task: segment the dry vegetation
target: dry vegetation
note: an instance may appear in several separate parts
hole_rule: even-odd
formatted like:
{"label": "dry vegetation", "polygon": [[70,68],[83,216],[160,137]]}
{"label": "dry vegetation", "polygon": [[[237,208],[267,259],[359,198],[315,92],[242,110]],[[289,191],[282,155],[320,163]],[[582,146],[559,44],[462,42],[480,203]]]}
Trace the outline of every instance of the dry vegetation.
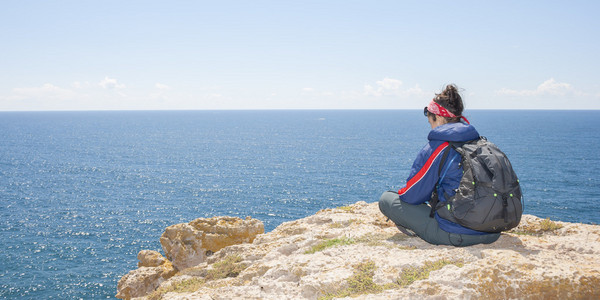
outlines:
{"label": "dry vegetation", "polygon": [[243,259],[238,255],[231,255],[211,265],[211,268],[206,269],[206,276],[202,277],[195,277],[175,283],[167,287],[160,288],[148,296],[148,300],[156,300],[161,299],[163,295],[170,292],[181,293],[192,292],[196,291],[208,283],[212,281],[229,277],[237,277],[241,271],[245,270],[247,266],[239,261]]}
{"label": "dry vegetation", "polygon": [[338,288],[325,293],[319,300],[328,300],[334,298],[353,297],[357,297],[361,295],[368,294],[378,293],[388,289],[403,288],[408,286],[416,281],[429,278],[430,272],[440,269],[447,265],[451,264],[463,267],[462,261],[453,261],[441,259],[436,261],[426,262],[423,266],[417,267],[408,267],[402,270],[398,278],[392,283],[381,285],[376,284],[372,279],[377,268],[375,262],[368,260],[354,266],[353,275],[345,282],[340,284]]}
{"label": "dry vegetation", "polygon": [[528,235],[539,236],[545,233],[549,232],[553,232],[563,227],[563,225],[550,220],[549,217],[538,222],[532,223],[518,227],[508,232],[520,235]]}

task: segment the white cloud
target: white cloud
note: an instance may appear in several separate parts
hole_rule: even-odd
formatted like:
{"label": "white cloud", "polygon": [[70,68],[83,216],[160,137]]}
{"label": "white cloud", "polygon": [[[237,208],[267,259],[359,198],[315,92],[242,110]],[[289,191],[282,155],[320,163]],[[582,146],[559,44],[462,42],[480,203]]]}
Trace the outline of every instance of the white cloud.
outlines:
{"label": "white cloud", "polygon": [[82,89],[91,87],[91,84],[88,82],[87,81],[82,83],[83,82],[76,81],[71,84],[72,88],[78,89]]}
{"label": "white cloud", "polygon": [[548,80],[539,85],[536,91],[542,94],[559,95],[563,95],[573,90],[571,84],[557,82],[552,78]]}
{"label": "white cloud", "polygon": [[303,88],[302,91],[305,92],[313,92],[314,90],[314,88],[306,87],[307,88]]}
{"label": "white cloud", "polygon": [[414,96],[422,96],[426,94],[417,84],[415,87],[407,88],[408,89],[403,88],[403,82],[400,80],[389,78],[383,78],[385,79],[376,82],[374,86],[367,84],[364,87],[364,94],[370,96],[380,97],[385,96],[397,96],[401,97]]}
{"label": "white cloud", "polygon": [[376,82],[376,83],[379,87],[384,89],[387,90],[399,90],[402,85],[403,84],[401,80],[399,80],[388,78],[384,78],[383,80],[379,81]]}
{"label": "white cloud", "polygon": [[157,89],[165,90],[169,90],[170,88],[170,86],[164,84],[158,83],[156,83],[155,86]]}
{"label": "white cloud", "polygon": [[105,89],[120,89],[125,88],[125,85],[123,84],[118,83],[117,79],[109,78],[107,75],[103,80],[99,82],[99,86],[100,86]]}
{"label": "white cloud", "polygon": [[530,90],[515,90],[503,88],[495,92],[499,95],[524,96],[541,96],[545,95],[556,96],[563,96],[569,93],[581,94],[583,93],[574,90],[571,84],[562,82],[558,82],[553,78],[551,78],[538,85],[536,89]]}
{"label": "white cloud", "polygon": [[13,100],[30,99],[52,99],[50,100],[72,99],[76,97],[77,93],[71,90],[62,88],[49,83],[46,83],[39,87],[14,88],[11,97]]}

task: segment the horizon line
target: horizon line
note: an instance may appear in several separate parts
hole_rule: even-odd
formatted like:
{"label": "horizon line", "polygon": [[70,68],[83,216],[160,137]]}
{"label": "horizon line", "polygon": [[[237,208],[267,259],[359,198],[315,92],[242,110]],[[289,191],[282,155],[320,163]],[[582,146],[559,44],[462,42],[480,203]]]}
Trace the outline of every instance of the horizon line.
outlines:
{"label": "horizon line", "polygon": [[[224,108],[219,109],[90,109],[58,110],[0,110],[0,113],[25,112],[162,112],[205,111],[398,111],[423,110],[420,108],[350,108],[255,108],[251,109],[237,108],[230,109]],[[554,108],[476,108],[465,110],[468,111],[488,111],[492,110],[503,111],[600,111],[600,108],[594,109],[584,109]]]}

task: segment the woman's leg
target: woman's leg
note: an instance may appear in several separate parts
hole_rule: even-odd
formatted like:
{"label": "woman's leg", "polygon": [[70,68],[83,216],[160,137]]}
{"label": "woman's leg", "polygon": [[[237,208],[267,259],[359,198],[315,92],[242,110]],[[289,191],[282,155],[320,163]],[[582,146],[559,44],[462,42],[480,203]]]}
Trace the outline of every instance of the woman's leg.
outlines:
{"label": "woman's leg", "polygon": [[427,204],[413,205],[404,202],[400,200],[399,195],[395,192],[385,192],[381,197],[379,203],[379,208],[382,213],[396,224],[412,230],[422,239],[432,244],[441,245],[466,246],[483,243],[485,244],[494,242],[499,238],[500,234],[477,235],[465,235],[446,232],[439,228],[437,220],[429,217],[430,208]]}
{"label": "woman's leg", "polygon": [[430,207],[426,204],[416,205],[411,205],[400,200],[399,195],[395,192],[390,191],[383,193],[379,201],[379,205],[380,211],[397,225],[410,229],[416,233],[417,235],[421,237],[425,234],[430,222],[435,221],[435,225],[437,228],[437,222],[429,216]]}

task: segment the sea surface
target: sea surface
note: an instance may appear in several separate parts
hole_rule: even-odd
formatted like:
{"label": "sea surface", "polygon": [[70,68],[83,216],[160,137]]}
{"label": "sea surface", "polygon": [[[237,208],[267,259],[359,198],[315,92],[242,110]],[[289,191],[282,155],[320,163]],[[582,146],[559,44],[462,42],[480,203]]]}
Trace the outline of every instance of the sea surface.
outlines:
{"label": "sea surface", "polygon": [[[118,279],[137,265],[136,254],[142,249],[161,250],[159,237],[167,226],[203,217],[222,215],[258,218],[264,222],[266,232],[284,222],[308,216],[322,209],[346,205],[360,201],[375,202],[385,190],[402,188],[418,151],[425,145],[430,127],[420,110],[307,111],[139,111],[117,112],[0,112],[0,298],[83,299],[115,298]],[[473,110],[466,115],[480,133],[499,146],[509,157],[520,179],[525,197],[525,212],[545,218],[573,222],[600,223],[600,111],[497,111]]]}

